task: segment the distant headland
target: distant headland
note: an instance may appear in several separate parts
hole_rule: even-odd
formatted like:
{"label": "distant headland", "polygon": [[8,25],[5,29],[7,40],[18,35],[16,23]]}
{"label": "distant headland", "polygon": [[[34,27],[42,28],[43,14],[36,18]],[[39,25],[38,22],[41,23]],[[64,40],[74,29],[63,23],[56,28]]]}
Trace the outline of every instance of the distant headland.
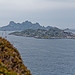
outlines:
{"label": "distant headland", "polygon": [[20,32],[16,32],[10,33],[10,35],[23,36],[27,37],[31,37],[43,39],[75,39],[75,34],[73,34],[72,32],[68,32],[71,30],[69,29],[65,29],[63,30],[56,27],[48,26],[46,27],[42,26],[38,23],[33,23],[29,21],[27,21],[20,23],[15,23],[14,21],[10,21],[10,23],[6,26],[0,27],[0,31],[18,31]]}
{"label": "distant headland", "polygon": [[0,26],[0,31],[15,31],[19,30],[32,29],[43,29],[47,30],[53,27],[50,26],[48,26],[46,27],[42,26],[38,23],[33,23],[29,21],[27,21],[20,23],[15,23],[14,21],[10,21],[8,25],[1,27]]}
{"label": "distant headland", "polygon": [[55,27],[56,28],[50,28],[49,30],[39,29],[34,30],[32,29],[27,29],[23,31],[10,33],[9,35],[23,36],[26,37],[32,37],[42,39],[75,39],[75,34],[74,34],[70,32],[66,32],[63,30],[59,29]]}

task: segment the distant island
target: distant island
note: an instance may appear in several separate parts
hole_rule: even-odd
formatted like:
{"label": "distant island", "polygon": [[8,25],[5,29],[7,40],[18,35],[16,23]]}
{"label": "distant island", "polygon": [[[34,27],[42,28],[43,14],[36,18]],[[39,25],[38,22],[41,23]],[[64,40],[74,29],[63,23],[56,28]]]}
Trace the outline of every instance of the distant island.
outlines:
{"label": "distant island", "polygon": [[31,37],[43,39],[75,39],[75,34],[74,34],[70,32],[65,32],[65,31],[55,27],[51,28],[49,30],[41,29],[34,29],[36,30],[31,29],[27,29],[23,31],[10,33],[9,35],[23,36],[26,37]]}
{"label": "distant island", "polygon": [[[10,23],[6,26],[0,27],[0,31],[15,31],[15,32],[8,34],[10,35],[23,36],[27,37],[31,37],[43,39],[75,39],[75,34],[72,33],[72,30],[68,29],[69,28],[62,30],[56,27],[48,26],[46,27],[42,26],[38,23],[33,23],[29,21],[27,21],[20,23],[15,23],[14,21],[10,21]],[[74,31],[74,30],[73,29],[73,31]]]}
{"label": "distant island", "polygon": [[10,21],[8,25],[1,27],[0,26],[0,31],[21,31],[27,29],[43,29],[47,30],[53,27],[50,26],[46,26],[48,27],[41,26],[39,23],[33,23],[29,21],[27,21],[20,23],[15,23],[14,21]]}
{"label": "distant island", "polygon": [[70,32],[75,33],[75,29],[71,29],[67,28],[63,30],[66,32]]}

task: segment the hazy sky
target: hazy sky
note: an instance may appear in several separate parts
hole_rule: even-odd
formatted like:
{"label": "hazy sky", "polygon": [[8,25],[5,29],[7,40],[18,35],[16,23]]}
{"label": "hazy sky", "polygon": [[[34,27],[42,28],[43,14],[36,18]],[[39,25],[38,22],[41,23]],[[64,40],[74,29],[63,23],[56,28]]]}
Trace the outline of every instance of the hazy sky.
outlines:
{"label": "hazy sky", "polygon": [[42,25],[45,26],[49,26],[47,25],[51,26],[55,26],[61,28],[68,28],[66,27],[71,28],[75,28],[75,0],[0,0],[0,26],[3,26],[8,24],[10,22],[8,21],[22,22],[28,20],[34,23],[34,22],[38,22]]}

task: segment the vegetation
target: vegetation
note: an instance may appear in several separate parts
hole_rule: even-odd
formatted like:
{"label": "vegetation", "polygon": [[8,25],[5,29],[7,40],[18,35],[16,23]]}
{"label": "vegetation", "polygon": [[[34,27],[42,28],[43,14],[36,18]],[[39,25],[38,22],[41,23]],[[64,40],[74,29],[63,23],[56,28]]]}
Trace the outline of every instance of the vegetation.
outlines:
{"label": "vegetation", "polygon": [[10,44],[11,43],[6,40],[0,37],[0,75],[31,75],[30,71],[27,69],[28,68],[24,66],[23,62],[19,53],[16,48],[12,47],[14,46]]}

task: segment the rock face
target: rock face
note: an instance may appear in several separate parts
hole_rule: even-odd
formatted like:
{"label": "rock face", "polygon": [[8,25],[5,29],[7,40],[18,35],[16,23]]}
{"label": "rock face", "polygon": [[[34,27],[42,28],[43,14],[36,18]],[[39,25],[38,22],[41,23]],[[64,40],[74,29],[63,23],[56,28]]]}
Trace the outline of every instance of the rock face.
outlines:
{"label": "rock face", "polygon": [[23,36],[27,37],[31,37],[43,39],[75,39],[75,34],[74,34],[70,32],[66,32],[63,30],[59,29],[55,27],[56,28],[52,28],[48,30],[40,29],[32,30],[34,29],[29,29],[19,32],[13,32],[8,35],[10,35]]}
{"label": "rock face", "polygon": [[19,30],[32,29],[47,29],[45,30],[52,28],[51,26],[46,27],[42,26],[38,23],[33,23],[29,21],[27,21],[20,23],[15,23],[14,21],[10,21],[10,23],[6,26],[0,27],[0,31],[14,31]]}
{"label": "rock face", "polygon": [[0,75],[31,75],[30,71],[27,69],[28,68],[24,66],[23,62],[19,53],[16,48],[15,48],[6,40],[0,37]]}

